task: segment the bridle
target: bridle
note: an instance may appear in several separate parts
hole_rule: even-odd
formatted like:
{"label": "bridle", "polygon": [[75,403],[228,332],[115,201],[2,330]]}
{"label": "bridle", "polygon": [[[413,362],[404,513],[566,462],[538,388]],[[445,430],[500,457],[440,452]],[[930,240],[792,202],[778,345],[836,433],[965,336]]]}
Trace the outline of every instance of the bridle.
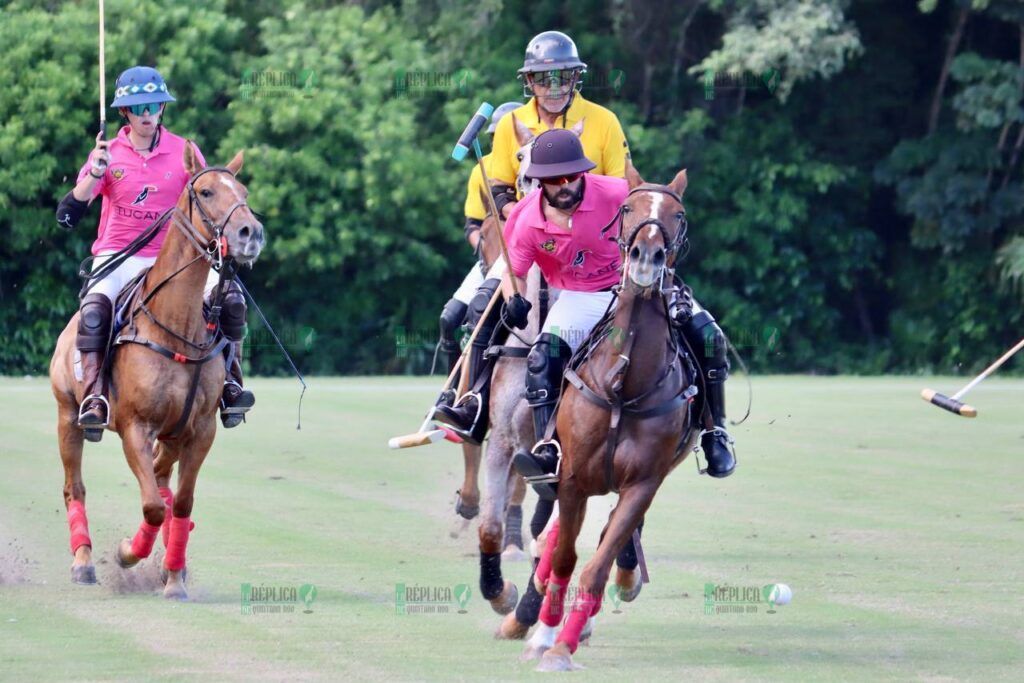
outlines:
{"label": "bridle", "polygon": [[[208,213],[195,189],[195,182],[204,175],[211,172],[226,173],[234,177],[234,173],[227,167],[216,166],[202,169],[191,176],[186,186],[189,196],[188,223],[175,216],[174,224],[210,264],[219,270],[228,251],[227,238],[222,234],[234,212],[240,208],[249,208],[245,200],[236,201],[225,213],[224,217],[219,223],[215,223]],[[203,224],[212,235],[209,239],[194,227],[193,208],[197,211]],[[207,244],[200,244],[203,239]]]}
{"label": "bridle", "polygon": [[[618,226],[617,234],[614,238],[617,242],[624,260],[636,239],[641,229],[650,225],[656,226],[661,234],[667,255],[663,269],[673,268],[676,257],[686,242],[688,227],[685,210],[680,196],[670,189],[664,186],[645,183],[629,191],[626,197],[612,221],[602,229],[602,235],[614,226]],[[679,215],[673,238],[669,239],[669,229],[661,219],[656,217],[646,219],[637,224],[627,238],[623,240],[624,216],[630,210],[625,201],[632,195],[645,192],[658,193],[668,196],[680,206]]]}

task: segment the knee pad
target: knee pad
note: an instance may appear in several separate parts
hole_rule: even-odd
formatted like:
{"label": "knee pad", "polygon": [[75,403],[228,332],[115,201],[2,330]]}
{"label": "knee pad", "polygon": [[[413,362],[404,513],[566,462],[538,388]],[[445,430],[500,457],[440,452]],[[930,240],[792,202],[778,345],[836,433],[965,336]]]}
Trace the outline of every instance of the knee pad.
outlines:
{"label": "knee pad", "polygon": [[482,316],[495,292],[500,284],[500,279],[492,278],[487,280],[479,287],[471,300],[468,309],[467,322],[475,326]]}
{"label": "knee pad", "polygon": [[227,290],[223,299],[220,322],[222,331],[225,337],[232,341],[242,341],[245,335],[247,307],[245,298],[237,284],[232,282],[227,285]]}
{"label": "knee pad", "polygon": [[87,294],[81,303],[76,342],[76,347],[81,351],[92,352],[104,350],[108,344],[113,314],[113,304],[104,294]]}
{"label": "knee pad", "polygon": [[442,343],[450,347],[457,347],[455,333],[462,324],[466,317],[469,306],[461,301],[453,298],[446,303],[440,317],[440,335]]}
{"label": "knee pad", "polygon": [[561,385],[562,377],[566,363],[571,356],[571,351],[567,343],[555,335],[548,333],[542,333],[532,347],[527,358],[526,399],[531,406],[552,404],[556,401]]}

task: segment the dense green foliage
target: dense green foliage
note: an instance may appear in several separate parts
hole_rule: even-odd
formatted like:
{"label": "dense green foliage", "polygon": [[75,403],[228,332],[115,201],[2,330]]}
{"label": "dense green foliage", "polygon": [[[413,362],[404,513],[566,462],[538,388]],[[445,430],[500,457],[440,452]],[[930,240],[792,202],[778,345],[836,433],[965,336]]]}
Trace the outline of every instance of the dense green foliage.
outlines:
{"label": "dense green foliage", "polygon": [[[649,180],[667,182],[680,167],[688,167],[691,250],[679,269],[757,370],[826,372],[963,371],[975,368],[1010,344],[1022,329],[1019,294],[1024,277],[1024,239],[1021,158],[1024,147],[1024,10],[1011,0],[926,0],[916,4],[871,0],[687,0],[669,4],[645,0],[584,0],[546,5],[515,0],[363,2],[107,2],[107,90],[121,69],[143,62],[160,68],[179,101],[167,110],[168,127],[197,141],[211,162],[224,162],[241,147],[248,153],[242,176],[268,229],[269,249],[245,279],[303,368],[316,373],[420,372],[428,363],[439,310],[473,260],[459,229],[468,166],[447,158],[452,143],[480,100],[496,103],[522,96],[514,74],[530,35],[557,27],[572,34],[590,68],[583,94],[615,111],[623,122],[638,170]],[[57,228],[52,211],[88,154],[97,125],[96,3],[4,2],[0,35],[0,237],[0,374],[44,372],[55,336],[76,305],[77,265],[87,254],[98,210],[71,234]],[[286,367],[256,317],[250,314],[250,358],[254,370],[275,374]]]}

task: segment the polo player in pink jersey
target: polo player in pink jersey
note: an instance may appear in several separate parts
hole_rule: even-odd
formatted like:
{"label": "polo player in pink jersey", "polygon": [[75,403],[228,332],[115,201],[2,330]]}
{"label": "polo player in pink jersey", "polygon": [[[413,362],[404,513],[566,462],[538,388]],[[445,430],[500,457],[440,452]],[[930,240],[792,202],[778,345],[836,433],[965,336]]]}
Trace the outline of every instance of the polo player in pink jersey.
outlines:
{"label": "polo player in pink jersey", "polygon": [[[90,250],[95,257],[92,272],[96,272],[110,257],[126,247],[177,202],[190,177],[182,165],[186,140],[168,131],[161,123],[165,103],[175,101],[160,74],[153,68],[138,65],[123,72],[118,78],[112,108],[117,108],[127,123],[109,143],[98,134],[96,145],[79,174],[74,189],[61,200],[56,215],[58,224],[70,230],[79,222],[96,196],[103,196],[97,237]],[[113,304],[124,285],[155,262],[169,227],[167,223],[151,241],[104,278],[91,281],[81,303],[76,345],[81,354],[84,390],[78,425],[99,438],[110,417],[104,362],[113,316]],[[241,343],[245,333],[246,303],[238,284],[231,280],[225,295],[220,320],[223,333],[229,339],[225,388],[222,396],[221,417],[224,427],[235,427],[256,401],[250,391],[243,389],[240,359]],[[206,287],[207,296],[218,283],[219,274],[212,269]],[[205,159],[195,146],[198,161],[205,167]]]}
{"label": "polo player in pink jersey", "polygon": [[[629,191],[628,180],[588,173],[596,165],[586,157],[578,137],[567,129],[551,129],[534,139],[528,175],[541,181],[541,187],[528,194],[512,209],[504,229],[509,261],[506,278],[515,277],[519,291],[526,291],[526,274],[535,262],[552,288],[560,291],[527,357],[526,398],[532,408],[537,444],[532,452],[517,451],[512,464],[546,501],[558,497],[555,486],[560,454],[554,443],[542,439],[556,407],[566,364],[615,300],[612,289],[622,278],[618,243],[601,232],[614,220]],[[697,411],[709,410],[716,428],[704,432],[701,442],[708,463],[707,474],[716,477],[730,476],[736,464],[724,426],[724,383],[728,367],[725,336],[709,313],[693,302],[693,308],[675,322],[694,350],[708,389]],[[436,418],[462,431],[471,432],[479,398],[469,393],[454,407],[437,409]],[[509,297],[502,316],[508,325],[524,330],[531,304],[519,294]]]}

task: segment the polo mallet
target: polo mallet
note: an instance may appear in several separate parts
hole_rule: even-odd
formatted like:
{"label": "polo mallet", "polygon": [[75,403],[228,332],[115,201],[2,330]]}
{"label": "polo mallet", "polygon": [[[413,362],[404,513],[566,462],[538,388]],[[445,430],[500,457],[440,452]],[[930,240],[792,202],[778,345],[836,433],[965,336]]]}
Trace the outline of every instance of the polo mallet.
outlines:
{"label": "polo mallet", "polygon": [[99,0],[99,100],[100,132],[103,140],[106,140],[106,115],[105,92],[105,30],[104,7],[104,0]]}
{"label": "polo mallet", "polygon": [[976,377],[952,396],[949,397],[927,388],[921,391],[922,399],[949,411],[965,417],[973,418],[977,416],[977,410],[973,407],[964,403],[959,400],[1024,347],[1024,338]]}
{"label": "polo mallet", "polygon": [[[444,438],[455,441],[448,430],[440,428],[429,430],[437,407],[432,405],[417,433],[394,437],[389,440],[388,444],[390,449],[398,449],[416,447],[434,443]],[[466,344],[460,357],[448,377],[440,393],[448,390],[464,364],[473,343],[482,326],[478,324]],[[484,320],[501,297],[500,291],[496,291],[487,306],[480,320]]]}
{"label": "polo mallet", "polygon": [[[483,161],[483,155],[478,138],[479,133],[486,124],[494,110],[493,106],[484,101],[473,116],[454,147],[451,155],[454,160],[461,161],[465,158],[470,148],[474,150],[481,173],[486,192],[485,193],[491,213],[497,222],[498,228],[497,232],[502,254],[507,267],[510,262],[506,245],[503,235],[503,220],[497,209],[493,196],[490,192],[490,182]],[[514,277],[510,277],[514,294],[520,294]]]}

